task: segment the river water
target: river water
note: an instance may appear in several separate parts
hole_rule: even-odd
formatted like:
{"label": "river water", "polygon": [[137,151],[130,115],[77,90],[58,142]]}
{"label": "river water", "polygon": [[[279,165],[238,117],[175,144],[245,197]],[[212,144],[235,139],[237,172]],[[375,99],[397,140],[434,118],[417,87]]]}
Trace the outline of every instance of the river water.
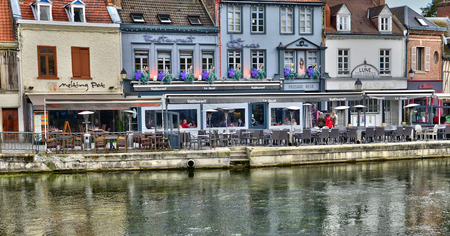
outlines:
{"label": "river water", "polygon": [[0,235],[262,235],[450,235],[450,159],[428,159],[382,162],[233,170],[158,171],[103,173],[0,175]]}

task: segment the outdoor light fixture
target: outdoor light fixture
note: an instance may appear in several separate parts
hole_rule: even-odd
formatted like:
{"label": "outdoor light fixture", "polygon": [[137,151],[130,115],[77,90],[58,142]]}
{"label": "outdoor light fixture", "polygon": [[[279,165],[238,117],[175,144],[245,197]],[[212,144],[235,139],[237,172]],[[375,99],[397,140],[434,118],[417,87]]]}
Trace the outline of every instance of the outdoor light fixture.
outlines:
{"label": "outdoor light fixture", "polygon": [[120,74],[122,79],[126,79],[127,77],[127,73],[124,68],[123,68]]}
{"label": "outdoor light fixture", "polygon": [[116,87],[114,86],[109,86],[109,89],[112,90]]}
{"label": "outdoor light fixture", "polygon": [[411,68],[408,73],[410,78],[413,79],[415,75],[415,73]]}
{"label": "outdoor light fixture", "polygon": [[28,86],[28,90],[33,90],[34,88],[34,86]]}
{"label": "outdoor light fixture", "polygon": [[356,92],[357,91],[361,91],[362,89],[362,83],[359,79],[359,77],[355,82],[354,84]]}

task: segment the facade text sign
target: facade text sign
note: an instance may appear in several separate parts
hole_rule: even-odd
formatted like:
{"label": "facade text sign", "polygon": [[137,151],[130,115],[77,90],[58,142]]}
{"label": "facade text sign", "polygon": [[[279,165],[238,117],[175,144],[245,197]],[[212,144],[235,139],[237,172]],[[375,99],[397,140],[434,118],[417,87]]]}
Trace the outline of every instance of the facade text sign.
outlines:
{"label": "facade text sign", "polygon": [[192,36],[188,36],[184,38],[170,38],[164,35],[156,36],[148,35],[144,35],[144,39],[146,42],[155,43],[193,43],[193,40],[196,38]]}
{"label": "facade text sign", "polygon": [[227,47],[230,48],[236,49],[249,48],[258,48],[260,47],[259,43],[245,44],[244,45],[244,40],[240,39],[242,38],[238,38],[236,39],[232,39],[227,43]]}
{"label": "facade text sign", "polygon": [[104,88],[106,87],[104,83],[100,82],[101,83],[94,82],[86,83],[82,83],[71,81],[69,82],[71,83],[62,83],[57,87],[62,88],[74,89],[83,88],[87,91],[91,88],[93,89],[96,88]]}

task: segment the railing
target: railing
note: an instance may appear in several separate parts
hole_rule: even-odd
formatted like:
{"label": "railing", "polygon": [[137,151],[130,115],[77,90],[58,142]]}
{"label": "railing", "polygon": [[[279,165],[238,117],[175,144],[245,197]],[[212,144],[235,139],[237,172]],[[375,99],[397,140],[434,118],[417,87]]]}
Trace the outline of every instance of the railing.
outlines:
{"label": "railing", "polygon": [[26,132],[0,132],[0,151],[4,153],[19,152],[23,153],[24,152],[37,153],[45,151],[45,143],[43,139],[42,134],[38,133]]}

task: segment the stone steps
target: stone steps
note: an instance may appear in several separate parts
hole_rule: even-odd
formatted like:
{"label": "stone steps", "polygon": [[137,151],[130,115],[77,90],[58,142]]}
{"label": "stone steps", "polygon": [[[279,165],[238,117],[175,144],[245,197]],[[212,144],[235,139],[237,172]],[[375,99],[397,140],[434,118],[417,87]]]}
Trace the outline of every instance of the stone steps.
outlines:
{"label": "stone steps", "polygon": [[233,165],[249,165],[249,160],[246,149],[245,147],[237,147],[233,148],[230,148],[230,164]]}

